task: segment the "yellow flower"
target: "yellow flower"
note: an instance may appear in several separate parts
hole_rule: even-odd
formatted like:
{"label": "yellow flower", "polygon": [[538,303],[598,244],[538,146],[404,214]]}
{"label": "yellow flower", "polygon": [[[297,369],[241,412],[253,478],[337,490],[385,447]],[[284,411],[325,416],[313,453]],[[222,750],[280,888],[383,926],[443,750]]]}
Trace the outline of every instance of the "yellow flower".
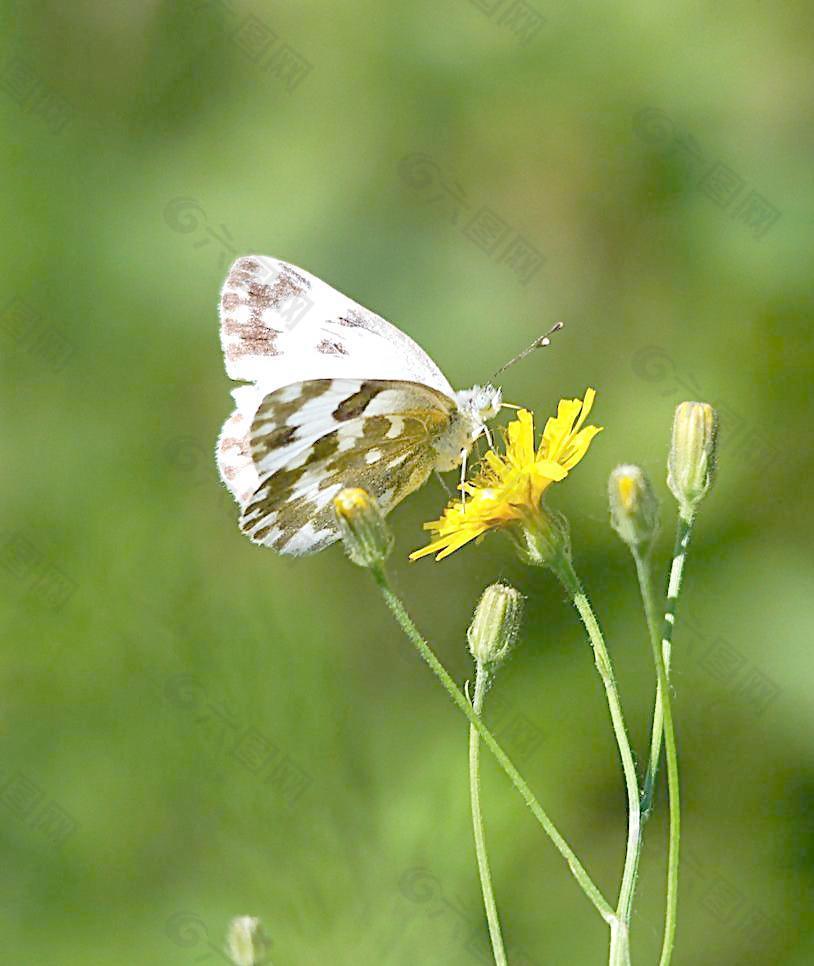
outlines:
{"label": "yellow flower", "polygon": [[535,450],[532,412],[520,409],[517,419],[508,424],[505,434],[505,454],[501,455],[492,450],[486,453],[473,480],[461,485],[467,499],[450,502],[440,519],[423,525],[437,537],[427,546],[411,553],[410,560],[437,553],[436,559],[441,560],[472,540],[480,538],[490,530],[520,525],[527,527],[542,523],[546,515],[542,507],[542,496],[551,484],[563,480],[571,469],[584,457],[594,437],[602,427],[584,426],[594,401],[595,390],[588,388],[583,399],[564,399],[559,402],[557,416],[547,420],[539,446]]}

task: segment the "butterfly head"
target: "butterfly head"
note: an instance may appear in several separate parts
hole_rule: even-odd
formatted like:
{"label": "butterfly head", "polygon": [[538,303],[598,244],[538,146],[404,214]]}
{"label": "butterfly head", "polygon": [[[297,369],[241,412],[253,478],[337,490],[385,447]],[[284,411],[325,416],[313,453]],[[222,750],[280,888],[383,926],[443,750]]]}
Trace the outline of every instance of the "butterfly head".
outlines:
{"label": "butterfly head", "polygon": [[479,386],[475,385],[470,389],[458,392],[456,397],[460,410],[478,424],[483,425],[489,420],[494,418],[500,410],[502,402],[502,389],[491,385]]}
{"label": "butterfly head", "polygon": [[491,439],[487,426],[487,421],[495,417],[500,410],[502,402],[502,390],[491,385],[477,386],[456,393],[457,412],[453,417],[446,432],[439,438],[435,446],[437,457],[436,468],[442,472],[462,465],[462,481],[465,473],[466,457],[475,441],[484,434],[491,444]]}

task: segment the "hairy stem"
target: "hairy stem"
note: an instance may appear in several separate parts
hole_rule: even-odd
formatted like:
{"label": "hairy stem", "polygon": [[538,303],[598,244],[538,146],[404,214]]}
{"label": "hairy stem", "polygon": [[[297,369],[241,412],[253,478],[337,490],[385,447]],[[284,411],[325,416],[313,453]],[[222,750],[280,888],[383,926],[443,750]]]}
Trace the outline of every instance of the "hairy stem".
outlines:
{"label": "hairy stem", "polygon": [[609,966],[630,966],[631,962],[629,944],[629,934],[628,925],[619,918],[616,924],[611,927],[611,939],[609,959]]}
{"label": "hairy stem", "polygon": [[[492,947],[496,966],[507,966],[507,960],[499,921],[485,839],[485,833],[480,802],[480,737],[476,728],[470,724],[469,735],[469,762],[470,796],[475,844],[480,880]],[[472,707],[477,716],[481,718],[485,694],[489,683],[489,674],[481,662],[477,660],[475,683]]]}
{"label": "hairy stem", "polygon": [[693,518],[680,515],[677,523],[674,553],[671,566],[661,639],[659,634],[657,606],[648,564],[638,553],[634,555],[649,631],[658,680],[652,727],[650,755],[642,799],[643,817],[645,822],[651,814],[663,735],[667,772],[669,803],[669,842],[665,923],[660,966],[669,966],[675,941],[677,911],[681,824],[679,776],[669,677],[672,638],[678,598],[680,592],[687,552],[692,534]]}
{"label": "hairy stem", "polygon": [[638,846],[641,832],[639,787],[634,758],[625,726],[619,694],[610,659],[600,627],[586,595],[569,559],[563,555],[553,568],[571,597],[587,631],[594,653],[595,663],[604,687],[624,776],[627,797],[628,827],[625,860],[616,913],[624,928],[619,929],[615,950],[612,944],[612,953],[616,953],[617,962],[620,951],[627,948],[627,933],[630,925],[629,916],[636,879],[638,862]]}
{"label": "hairy stem", "polygon": [[[692,534],[693,518],[678,517],[674,550],[671,566],[661,636],[661,651],[667,677],[669,682],[672,641],[678,599],[682,582],[687,553]],[[661,684],[659,683],[654,707],[650,754],[646,772],[642,801],[643,819],[648,819],[652,806],[663,735],[663,708]],[[652,590],[652,583],[648,578],[642,586],[642,578],[640,574],[640,584],[651,635],[658,637],[658,617]]]}

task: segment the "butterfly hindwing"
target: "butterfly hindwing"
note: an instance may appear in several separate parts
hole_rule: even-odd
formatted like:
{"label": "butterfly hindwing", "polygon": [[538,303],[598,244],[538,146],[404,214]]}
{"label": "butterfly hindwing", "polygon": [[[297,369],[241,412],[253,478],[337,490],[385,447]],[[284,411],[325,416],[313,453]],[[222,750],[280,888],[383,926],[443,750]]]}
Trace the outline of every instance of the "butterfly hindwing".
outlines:
{"label": "butterfly hindwing", "polygon": [[284,553],[301,554],[318,551],[338,538],[331,501],[344,486],[361,486],[375,495],[385,513],[424,482],[435,464],[434,442],[448,426],[455,407],[454,401],[429,387],[415,383],[386,380],[323,379],[288,386],[268,394],[258,408],[249,437],[252,457],[262,481],[244,506],[240,527],[255,541]]}
{"label": "butterfly hindwing", "polygon": [[249,444],[251,455],[259,477],[263,479],[282,466],[295,466],[299,457],[303,460],[310,445],[336,430],[339,450],[343,452],[353,446],[356,439],[357,427],[351,423],[359,417],[387,416],[390,422],[388,431],[391,439],[401,432],[400,416],[414,411],[437,410],[448,420],[456,405],[454,400],[426,386],[399,380],[317,379],[284,387],[267,394],[260,403],[252,421]]}
{"label": "butterfly hindwing", "polygon": [[263,394],[256,386],[240,386],[232,392],[236,407],[221,429],[216,448],[216,459],[221,478],[239,503],[243,504],[258,486],[259,478],[251,456],[249,436],[250,428]]}

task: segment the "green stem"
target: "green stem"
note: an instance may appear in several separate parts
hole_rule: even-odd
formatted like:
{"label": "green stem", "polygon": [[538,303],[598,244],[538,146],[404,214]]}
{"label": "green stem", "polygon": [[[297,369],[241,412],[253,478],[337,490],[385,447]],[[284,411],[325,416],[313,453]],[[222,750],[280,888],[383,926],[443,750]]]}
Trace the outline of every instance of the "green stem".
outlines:
{"label": "green stem", "polygon": [[638,553],[634,554],[650,635],[658,682],[651,740],[651,747],[642,801],[644,821],[651,814],[663,734],[664,740],[669,800],[669,843],[665,924],[660,966],[669,966],[675,941],[677,911],[681,824],[679,775],[669,678],[672,639],[678,597],[680,592],[686,556],[692,533],[693,517],[680,515],[677,523],[675,546],[670,573],[661,640],[659,636],[657,609],[648,564]]}
{"label": "green stem", "polygon": [[466,716],[523,798],[530,810],[565,860],[581,888],[605,921],[611,926],[616,922],[616,914],[593,881],[571,848],[546,813],[523,778],[487,727],[483,723],[428,644],[420,634],[401,601],[392,588],[382,567],[372,567],[371,572],[388,606],[407,637],[416,648],[422,658],[441,682],[452,700]]}
{"label": "green stem", "polygon": [[[637,546],[632,544],[630,548],[634,559],[650,637],[658,640],[658,628],[655,618],[656,612],[652,588],[649,554],[642,554]],[[638,872],[643,844],[644,827],[650,815],[650,810],[644,810],[644,791],[641,802],[641,818],[639,836],[636,845],[635,860],[636,876]],[[621,911],[622,918],[629,923],[631,919],[635,888],[629,894],[627,907]],[[654,711],[654,723],[658,714],[661,723],[661,685],[659,680],[657,666],[657,696]],[[652,759],[651,755],[651,760],[648,764],[648,778]]]}
{"label": "green stem", "polygon": [[[497,966],[507,966],[507,961],[494,894],[485,839],[485,833],[480,802],[480,737],[475,727],[470,724],[469,737],[469,761],[470,795],[476,853],[484,903],[495,962]],[[472,708],[478,717],[482,716],[483,703],[490,677],[482,662],[476,660],[476,674]]]}
{"label": "green stem", "polygon": [[618,930],[617,948],[617,961],[621,962],[619,949],[627,948],[627,934],[630,922],[629,916],[636,879],[638,860],[638,845],[641,831],[639,786],[633,754],[625,727],[619,694],[610,659],[601,630],[587,597],[569,559],[563,554],[551,566],[571,596],[588,634],[594,653],[595,663],[603,683],[623,770],[627,795],[628,829],[625,861],[617,908],[617,916],[625,927]]}
{"label": "green stem", "polygon": [[609,960],[609,966],[630,966],[629,932],[628,925],[618,918],[616,924],[611,927],[611,940]]}
{"label": "green stem", "polygon": [[[678,598],[682,582],[687,553],[692,534],[693,518],[678,517],[674,550],[670,572],[661,638],[661,651],[668,680],[670,672],[672,639]],[[642,799],[642,808],[644,819],[648,818],[652,807],[661,749],[663,729],[663,708],[661,686],[659,683],[654,708],[650,755],[647,768]],[[643,586],[640,574],[640,584],[651,635],[658,637],[658,618],[652,590],[652,582],[647,578]]]}

